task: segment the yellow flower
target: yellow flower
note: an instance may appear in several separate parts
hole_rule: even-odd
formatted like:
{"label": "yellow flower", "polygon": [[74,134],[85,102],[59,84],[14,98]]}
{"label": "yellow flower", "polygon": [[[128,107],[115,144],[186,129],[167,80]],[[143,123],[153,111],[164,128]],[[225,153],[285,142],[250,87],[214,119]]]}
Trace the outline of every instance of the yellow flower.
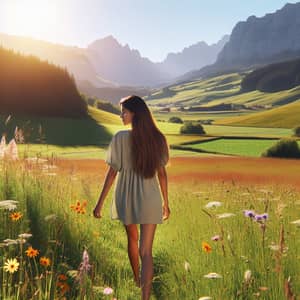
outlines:
{"label": "yellow flower", "polygon": [[46,267],[50,266],[51,262],[51,260],[49,258],[45,257],[41,257],[40,259],[40,263],[41,265]]}
{"label": "yellow flower", "polygon": [[21,219],[23,215],[21,214],[23,213],[18,212],[14,212],[10,214],[10,217],[12,221],[17,221]]}
{"label": "yellow flower", "polygon": [[202,242],[202,248],[206,253],[210,253],[212,251],[212,247],[206,242]]}
{"label": "yellow flower", "polygon": [[32,258],[36,257],[39,253],[40,252],[36,249],[34,249],[30,246],[25,252],[28,257]]}
{"label": "yellow flower", "polygon": [[7,259],[6,263],[5,261],[4,269],[5,271],[11,273],[11,274],[15,273],[18,269],[19,265],[19,263],[16,258],[12,259]]}

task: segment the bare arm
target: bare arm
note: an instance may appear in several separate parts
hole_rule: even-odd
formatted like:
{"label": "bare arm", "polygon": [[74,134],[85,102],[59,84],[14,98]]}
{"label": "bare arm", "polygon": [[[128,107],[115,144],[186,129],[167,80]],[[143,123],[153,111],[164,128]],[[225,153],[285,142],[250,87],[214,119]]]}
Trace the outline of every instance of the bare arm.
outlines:
{"label": "bare arm", "polygon": [[110,167],[106,174],[106,175],[102,190],[97,203],[94,209],[93,213],[95,218],[101,218],[101,212],[103,205],[105,199],[112,185],[117,174],[117,171]]}
{"label": "bare arm", "polygon": [[168,198],[168,182],[167,175],[165,167],[160,167],[162,168],[159,168],[157,173],[160,186],[163,198],[163,219],[165,220],[169,218],[170,212]]}

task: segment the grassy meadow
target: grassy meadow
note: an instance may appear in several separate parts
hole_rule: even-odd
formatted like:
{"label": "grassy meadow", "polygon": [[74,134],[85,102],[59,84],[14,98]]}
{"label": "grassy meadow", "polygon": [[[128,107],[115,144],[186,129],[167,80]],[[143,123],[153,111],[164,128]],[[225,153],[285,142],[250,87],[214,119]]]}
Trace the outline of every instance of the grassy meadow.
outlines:
{"label": "grassy meadow", "polygon": [[[259,113],[242,111],[188,113],[172,111],[168,114],[158,112],[159,105],[176,104],[183,106],[217,104],[224,102],[250,105],[272,105],[281,101],[286,103],[298,96],[299,88],[269,95],[258,92],[239,94],[241,74],[229,74],[213,78],[181,84],[157,91],[151,95],[149,101],[160,129],[165,134],[170,147],[170,162],[168,167],[171,219],[158,227],[154,247],[155,276],[153,282],[153,300],[186,299],[295,299],[300,296],[300,238],[299,214],[300,208],[299,160],[257,158],[280,138],[292,136],[297,117],[291,120],[289,116],[299,106],[297,102],[272,110]],[[101,221],[92,217],[92,211],[98,197],[107,167],[103,161],[109,141],[116,132],[124,129],[119,116],[89,107],[89,118],[83,119],[0,117],[1,131],[6,133],[8,142],[13,136],[16,125],[24,131],[25,143],[18,143],[19,160],[0,159],[0,254],[0,299],[10,300],[25,299],[87,299],[134,300],[140,298],[140,291],[134,284],[127,255],[127,243],[124,229],[120,222],[110,220],[110,203],[113,191],[108,196]],[[186,121],[213,120],[213,125],[203,125],[206,135],[180,135],[181,125],[167,122],[171,116],[177,116]]]}
{"label": "grassy meadow", "polygon": [[[198,299],[205,296],[215,299],[285,299],[285,294],[300,295],[299,220],[300,192],[291,186],[276,184],[246,185],[231,181],[207,182],[189,178],[177,180],[172,174],[180,174],[180,164],[170,165],[170,205],[172,214],[170,219],[158,227],[154,247],[154,257],[155,273],[152,299]],[[55,161],[42,161],[26,160],[17,162],[1,161],[0,201],[1,237],[1,280],[0,299],[7,299],[119,299],[138,299],[140,291],[134,284],[127,255],[126,237],[123,226],[117,221],[111,221],[109,216],[111,192],[106,201],[102,220],[94,219],[91,214],[100,190],[99,182],[103,180],[104,171],[99,163],[99,172],[94,172],[84,167],[80,172],[70,168],[64,168],[61,174],[55,166]],[[18,268],[13,272],[6,271],[5,264],[9,258]],[[89,256],[89,260],[81,260],[85,248]],[[256,218],[247,216],[245,210],[251,210]],[[3,200],[13,200],[18,201],[8,204]],[[264,217],[258,217],[264,213]]]}

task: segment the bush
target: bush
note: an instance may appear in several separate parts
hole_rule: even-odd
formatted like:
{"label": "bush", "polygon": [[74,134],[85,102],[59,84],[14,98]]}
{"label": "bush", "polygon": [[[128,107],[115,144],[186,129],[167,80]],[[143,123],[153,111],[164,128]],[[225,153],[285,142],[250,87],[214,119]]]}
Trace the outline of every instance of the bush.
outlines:
{"label": "bush", "polygon": [[300,158],[300,150],[296,140],[290,139],[282,139],[265,151],[262,155],[262,156],[267,157],[291,158]]}
{"label": "bush", "polygon": [[297,127],[293,129],[294,133],[294,136],[300,137],[300,126]]}
{"label": "bush", "polygon": [[176,123],[183,124],[183,122],[181,118],[175,116],[170,118],[169,118],[168,122],[172,123]]}
{"label": "bush", "polygon": [[180,129],[180,133],[183,134],[205,134],[205,131],[202,125],[198,123],[188,122],[186,122]]}

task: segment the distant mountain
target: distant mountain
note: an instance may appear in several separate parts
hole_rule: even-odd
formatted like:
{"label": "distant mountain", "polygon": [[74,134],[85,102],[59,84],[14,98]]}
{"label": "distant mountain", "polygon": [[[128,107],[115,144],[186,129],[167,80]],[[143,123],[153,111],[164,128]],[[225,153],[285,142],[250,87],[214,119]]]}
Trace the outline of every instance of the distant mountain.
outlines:
{"label": "distant mountain", "polygon": [[154,63],[140,55],[139,51],[132,49],[127,45],[123,46],[112,36],[110,36],[97,40],[90,44],[86,50],[87,56],[95,68],[99,75],[109,80],[117,82],[121,85],[142,86],[151,86],[159,84],[169,80],[171,75],[163,71]]}
{"label": "distant mountain", "polygon": [[300,36],[299,32],[300,24],[300,2],[293,4],[287,4],[281,9],[273,13],[267,14],[263,17],[259,18],[251,15],[246,21],[238,22],[232,31],[230,38],[218,55],[217,61],[213,64],[196,71],[190,72],[179,77],[177,81],[187,81],[202,77],[214,76],[248,69],[254,69],[269,64],[295,58],[300,57]]}
{"label": "distant mountain", "polygon": [[260,18],[251,15],[246,21],[237,23],[232,32],[229,41],[220,53],[216,64],[226,66],[246,66],[255,65],[263,63],[264,64],[275,61],[282,58],[282,54],[294,53],[300,55],[300,36],[299,32],[300,26],[300,2],[293,4],[287,4],[281,9],[273,13],[268,14]]}
{"label": "distant mountain", "polygon": [[210,45],[203,41],[197,43],[188,47],[184,48],[181,52],[177,53],[169,53],[164,61],[158,64],[161,69],[172,74],[172,76],[178,76],[188,72],[192,70],[196,70],[208,65],[213,64],[216,60],[219,53],[223,48],[229,39],[229,35],[225,35],[221,40],[214,44]]}
{"label": "distant mountain", "polygon": [[0,33],[0,46],[17,51],[24,54],[31,54],[37,56],[42,59],[63,67],[67,68],[69,73],[73,75],[76,81],[79,80],[87,80],[97,87],[110,86],[117,86],[117,85],[102,78],[96,73],[94,66],[90,62],[86,55],[86,50],[82,48],[66,46],[24,37],[14,36]]}

